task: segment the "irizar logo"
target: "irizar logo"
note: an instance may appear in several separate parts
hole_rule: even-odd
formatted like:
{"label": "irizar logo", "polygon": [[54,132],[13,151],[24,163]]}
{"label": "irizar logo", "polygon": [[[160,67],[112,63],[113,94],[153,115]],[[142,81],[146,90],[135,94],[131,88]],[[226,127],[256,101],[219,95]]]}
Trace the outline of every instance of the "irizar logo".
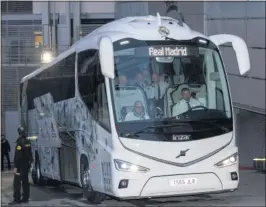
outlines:
{"label": "irizar logo", "polygon": [[168,29],[164,26],[160,26],[158,30],[159,33],[164,37],[169,35],[170,33],[169,29]]}
{"label": "irizar logo", "polygon": [[185,141],[190,140],[190,136],[192,135],[173,135],[173,141]]}

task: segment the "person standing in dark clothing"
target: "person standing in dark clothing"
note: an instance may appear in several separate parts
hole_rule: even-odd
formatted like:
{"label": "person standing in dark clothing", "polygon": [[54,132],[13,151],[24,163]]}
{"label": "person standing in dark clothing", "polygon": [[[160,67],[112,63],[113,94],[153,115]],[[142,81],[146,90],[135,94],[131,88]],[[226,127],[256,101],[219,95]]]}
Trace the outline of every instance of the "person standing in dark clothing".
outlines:
{"label": "person standing in dark clothing", "polygon": [[[9,204],[12,205],[20,203],[24,203],[28,202],[29,198],[30,189],[29,186],[29,181],[28,174],[32,161],[33,161],[31,149],[31,145],[30,141],[26,138],[25,130],[21,127],[19,127],[18,130],[19,137],[17,140],[14,159],[14,181],[13,185],[14,189],[14,201]],[[22,182],[23,195],[21,200],[21,195],[20,191],[21,187],[21,180]]]}
{"label": "person standing in dark clothing", "polygon": [[8,169],[11,170],[10,157],[9,158],[10,149],[10,145],[8,141],[8,140],[5,139],[5,135],[1,135],[1,171],[5,170],[4,169],[4,157],[6,157],[8,164]]}

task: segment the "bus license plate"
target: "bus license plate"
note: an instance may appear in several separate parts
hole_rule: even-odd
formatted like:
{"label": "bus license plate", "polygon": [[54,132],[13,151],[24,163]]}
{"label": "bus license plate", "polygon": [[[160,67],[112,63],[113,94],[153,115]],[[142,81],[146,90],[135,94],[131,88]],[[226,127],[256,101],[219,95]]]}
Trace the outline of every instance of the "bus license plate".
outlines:
{"label": "bus license plate", "polygon": [[195,185],[197,183],[197,179],[195,178],[186,178],[182,179],[176,179],[170,180],[169,184],[173,187],[183,185]]}

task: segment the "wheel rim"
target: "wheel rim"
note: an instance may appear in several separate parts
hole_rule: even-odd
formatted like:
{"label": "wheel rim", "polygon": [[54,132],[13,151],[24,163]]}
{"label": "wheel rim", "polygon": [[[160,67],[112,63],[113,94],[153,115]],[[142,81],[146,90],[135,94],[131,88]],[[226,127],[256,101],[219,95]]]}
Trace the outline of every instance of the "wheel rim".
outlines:
{"label": "wheel rim", "polygon": [[38,182],[40,179],[40,171],[39,164],[37,164],[36,169],[36,175]]}
{"label": "wheel rim", "polygon": [[89,190],[87,191],[91,191],[91,187],[90,176],[90,170],[86,169],[84,169],[83,174],[82,182],[83,186],[83,188]]}

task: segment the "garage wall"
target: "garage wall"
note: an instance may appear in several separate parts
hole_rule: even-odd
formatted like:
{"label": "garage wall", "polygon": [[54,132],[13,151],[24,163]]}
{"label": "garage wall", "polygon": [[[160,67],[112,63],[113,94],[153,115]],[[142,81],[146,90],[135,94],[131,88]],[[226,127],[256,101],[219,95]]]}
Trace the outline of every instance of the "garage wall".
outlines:
{"label": "garage wall", "polygon": [[240,76],[237,65],[236,57],[232,48],[230,47],[224,47],[221,49],[227,71],[231,88],[232,96],[235,105],[241,108],[250,110],[254,112],[265,114],[265,38],[265,12],[266,2],[206,2],[206,31],[208,35],[223,33],[227,33],[237,35],[243,38],[247,43],[249,49],[251,64],[251,71],[244,76]]}
{"label": "garage wall", "polygon": [[258,114],[244,110],[240,110],[238,114],[236,116],[237,118],[236,127],[237,143],[239,148],[239,152],[240,166],[245,167],[252,167],[253,165],[252,160],[256,157],[265,157],[265,132],[266,116],[264,115]]}

